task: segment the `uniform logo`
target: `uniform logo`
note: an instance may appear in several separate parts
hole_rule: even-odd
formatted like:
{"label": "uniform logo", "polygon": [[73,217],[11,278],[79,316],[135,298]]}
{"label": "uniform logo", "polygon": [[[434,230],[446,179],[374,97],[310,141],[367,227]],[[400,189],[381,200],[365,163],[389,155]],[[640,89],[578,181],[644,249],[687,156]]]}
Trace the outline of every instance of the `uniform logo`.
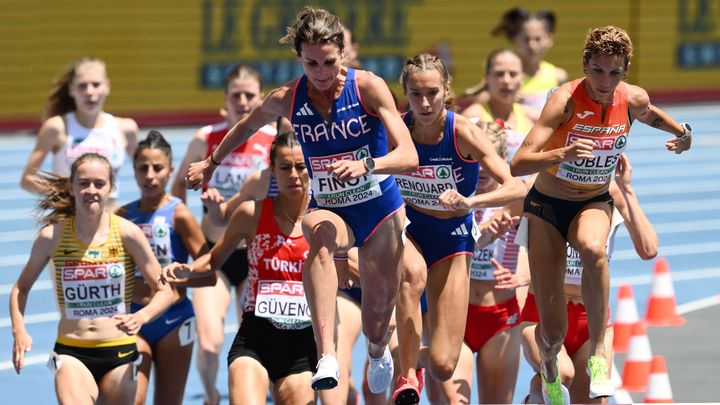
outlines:
{"label": "uniform logo", "polygon": [[314,115],[310,108],[309,107],[307,102],[301,107],[300,107],[296,114],[296,116],[312,116]]}
{"label": "uniform logo", "polygon": [[128,356],[132,354],[135,351],[130,351],[126,352],[118,352],[117,355],[118,358],[123,358]]}
{"label": "uniform logo", "polygon": [[164,226],[154,226],[153,232],[156,238],[162,238],[166,236],[168,232],[167,231]]}
{"label": "uniform logo", "polygon": [[452,236],[464,236],[468,235],[468,232],[466,227],[464,223],[463,223],[453,231],[451,233]]}
{"label": "uniform logo", "polygon": [[112,264],[108,266],[108,274],[113,278],[117,278],[122,276],[124,272],[123,268],[121,265],[117,264]]}
{"label": "uniform logo", "polygon": [[621,136],[618,137],[615,142],[615,148],[617,149],[621,149],[625,146],[626,142],[626,137],[621,135]]}
{"label": "uniform logo", "polygon": [[445,179],[449,178],[451,174],[449,169],[445,166],[441,166],[436,170],[436,174],[437,178],[444,179]]}
{"label": "uniform logo", "polygon": [[369,157],[369,152],[365,149],[364,148],[357,151],[356,150],[355,156],[356,160],[361,160],[367,157]]}
{"label": "uniform logo", "polygon": [[98,259],[100,256],[100,251],[97,249],[89,249],[91,250],[87,250],[85,256],[90,259]]}
{"label": "uniform logo", "polygon": [[587,110],[582,113],[578,113],[576,114],[579,119],[584,119],[589,116],[596,114],[592,111],[589,111]]}

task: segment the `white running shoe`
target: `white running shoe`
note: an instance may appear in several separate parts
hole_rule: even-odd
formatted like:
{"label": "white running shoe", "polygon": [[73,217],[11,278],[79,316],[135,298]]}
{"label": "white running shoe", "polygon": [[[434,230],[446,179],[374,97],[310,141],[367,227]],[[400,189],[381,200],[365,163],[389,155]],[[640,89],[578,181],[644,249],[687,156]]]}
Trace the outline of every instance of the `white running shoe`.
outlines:
{"label": "white running shoe", "polygon": [[328,390],[334,388],[338,385],[339,377],[339,366],[335,356],[323,354],[321,358],[317,363],[316,372],[312,377],[311,382],[312,380],[311,386],[313,390]]}
{"label": "white running shoe", "polygon": [[605,358],[596,356],[589,356],[588,362],[587,373],[590,377],[589,392],[589,398],[594,399],[614,396],[614,387],[611,381],[608,377],[608,365]]}
{"label": "white running shoe", "polygon": [[393,376],[394,368],[392,357],[387,345],[381,358],[376,359],[368,354],[369,364],[367,371],[367,379],[369,388],[372,393],[377,394],[385,392],[390,384]]}

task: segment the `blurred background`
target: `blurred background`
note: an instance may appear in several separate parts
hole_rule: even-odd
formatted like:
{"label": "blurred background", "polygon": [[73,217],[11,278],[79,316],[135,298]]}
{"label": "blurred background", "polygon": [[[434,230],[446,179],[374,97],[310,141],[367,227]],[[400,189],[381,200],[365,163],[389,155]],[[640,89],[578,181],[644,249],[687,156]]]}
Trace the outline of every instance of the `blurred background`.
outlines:
{"label": "blurred background", "polygon": [[38,129],[43,105],[53,79],[69,61],[92,54],[106,61],[113,88],[105,109],[117,115],[134,117],[140,125],[201,125],[218,118],[224,75],[229,67],[239,62],[255,65],[263,76],[265,90],[296,76],[301,68],[288,46],[277,43],[301,6],[309,4],[329,9],[352,29],[364,68],[382,76],[398,91],[396,82],[406,57],[422,52],[435,53],[452,68],[456,93],[481,80],[484,60],[489,51],[500,46],[511,46],[505,38],[489,35],[505,10],[517,5],[531,10],[548,9],[555,12],[558,20],[554,46],[546,57],[548,61],[567,70],[571,79],[581,75],[581,48],[588,29],[614,23],[629,32],[636,49],[627,81],[648,89],[654,102],[720,101],[720,0],[609,0],[593,2],[566,0],[524,1],[459,1],[447,2],[424,0],[334,0],[312,1],[272,0],[200,0],[196,1],[154,0],[95,1],[87,0],[0,0],[0,131]]}

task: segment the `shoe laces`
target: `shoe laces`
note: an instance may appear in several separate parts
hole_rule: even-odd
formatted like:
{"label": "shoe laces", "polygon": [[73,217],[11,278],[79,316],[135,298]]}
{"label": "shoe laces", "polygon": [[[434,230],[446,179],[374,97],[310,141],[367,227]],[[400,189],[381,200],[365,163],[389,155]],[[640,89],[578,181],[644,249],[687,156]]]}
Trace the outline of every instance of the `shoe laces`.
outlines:
{"label": "shoe laces", "polygon": [[593,384],[604,384],[608,382],[607,374],[608,368],[607,363],[605,359],[597,356],[590,356],[588,363],[588,367],[590,374],[591,380]]}

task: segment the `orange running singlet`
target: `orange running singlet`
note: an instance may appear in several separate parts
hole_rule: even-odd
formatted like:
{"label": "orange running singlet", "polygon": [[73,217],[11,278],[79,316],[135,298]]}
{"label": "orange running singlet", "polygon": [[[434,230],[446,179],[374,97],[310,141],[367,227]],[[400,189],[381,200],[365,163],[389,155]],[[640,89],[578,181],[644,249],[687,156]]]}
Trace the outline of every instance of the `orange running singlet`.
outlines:
{"label": "orange running singlet", "polygon": [[598,188],[610,181],[616,166],[620,154],[624,151],[631,122],[629,118],[627,85],[621,82],[615,91],[612,104],[608,106],[602,121],[602,106],[589,98],[582,79],[577,79],[571,83],[572,99],[574,107],[573,115],[569,121],[560,125],[554,132],[544,149],[546,151],[568,146],[579,139],[588,139],[594,141],[593,159],[587,159],[564,162],[546,169],[550,174],[569,183],[575,188],[584,190]]}

